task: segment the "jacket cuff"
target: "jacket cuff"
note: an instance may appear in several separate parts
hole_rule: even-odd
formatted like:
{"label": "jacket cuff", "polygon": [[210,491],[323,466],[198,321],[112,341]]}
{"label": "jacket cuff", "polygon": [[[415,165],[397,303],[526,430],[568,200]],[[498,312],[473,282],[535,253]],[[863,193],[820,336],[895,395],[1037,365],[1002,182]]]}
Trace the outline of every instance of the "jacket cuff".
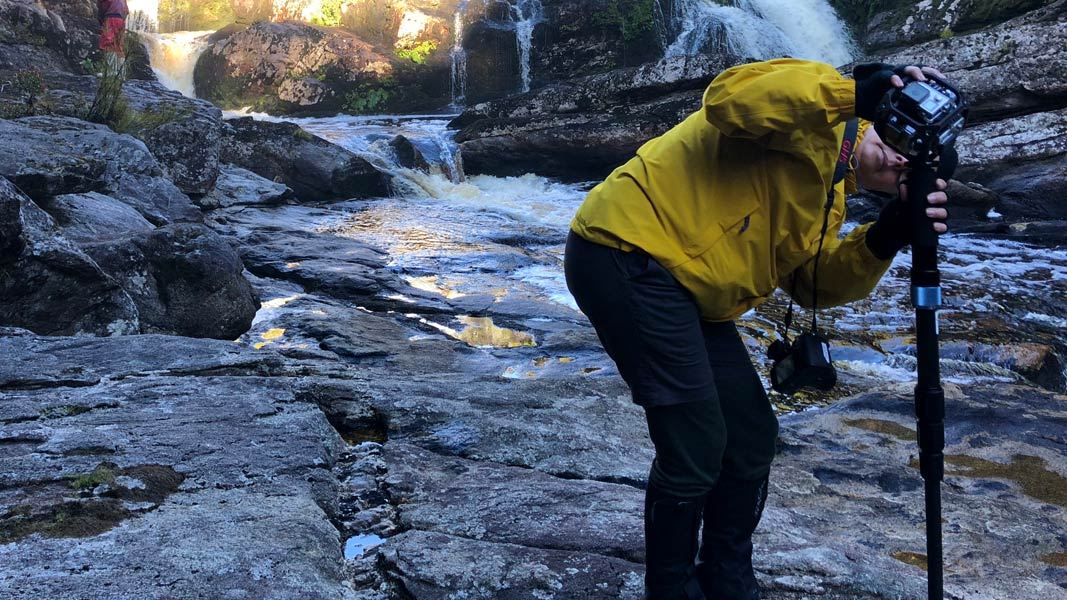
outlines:
{"label": "jacket cuff", "polygon": [[906,243],[901,241],[898,236],[892,235],[880,221],[876,221],[870,225],[865,234],[864,247],[870,254],[872,258],[878,261],[887,261],[893,259],[897,253]]}

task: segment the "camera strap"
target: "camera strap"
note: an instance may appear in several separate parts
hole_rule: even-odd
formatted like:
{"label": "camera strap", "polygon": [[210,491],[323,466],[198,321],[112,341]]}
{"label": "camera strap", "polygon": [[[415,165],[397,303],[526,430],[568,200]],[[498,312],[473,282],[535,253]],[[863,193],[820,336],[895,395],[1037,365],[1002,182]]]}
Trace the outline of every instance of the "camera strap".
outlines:
{"label": "camera strap", "polygon": [[[830,214],[834,201],[834,187],[846,177],[851,159],[855,149],[855,143],[858,132],[859,120],[854,118],[847,122],[831,185],[828,190],[826,202],[824,206],[824,220],[819,239],[818,249],[814,259],[812,283],[812,320],[811,331],[816,333],[817,327],[818,293],[818,269]],[[790,297],[790,303],[785,319],[785,329],[783,337],[787,340],[792,323],[797,277],[794,276]]]}

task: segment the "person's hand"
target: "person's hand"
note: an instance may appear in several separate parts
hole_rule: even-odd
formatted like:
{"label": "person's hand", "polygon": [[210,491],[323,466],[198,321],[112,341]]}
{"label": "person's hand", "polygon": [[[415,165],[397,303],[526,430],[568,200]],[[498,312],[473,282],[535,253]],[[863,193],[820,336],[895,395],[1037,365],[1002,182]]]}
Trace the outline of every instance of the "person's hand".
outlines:
{"label": "person's hand", "polygon": [[[948,197],[945,191],[947,188],[947,182],[943,179],[937,178],[935,185],[935,191],[930,193],[927,197],[927,201],[930,206],[925,209],[926,216],[934,220],[933,228],[937,233],[942,234],[948,230],[946,221],[948,217],[948,212],[946,206],[948,202]],[[907,190],[907,183],[905,178],[900,185],[900,202],[906,207],[908,201]]]}
{"label": "person's hand", "polygon": [[904,78],[920,81],[926,81],[928,75],[943,78],[943,73],[932,67],[921,67],[913,65],[906,66],[892,65],[881,63],[868,63],[857,65],[853,70],[853,77],[855,81],[855,112],[857,116],[869,121],[877,120],[877,108],[885,94],[891,89],[905,87]]}
{"label": "person's hand", "polygon": [[[871,225],[866,234],[866,244],[874,256],[882,260],[889,260],[902,248],[911,243],[911,227],[908,207],[907,186],[906,179],[902,179],[899,188],[900,196],[889,201],[882,209],[877,220]],[[946,192],[947,182],[939,177],[935,183],[935,191],[927,195],[927,201],[931,206],[926,207],[926,216],[934,220],[932,227],[939,234],[947,232],[948,211],[946,207],[948,200]]]}

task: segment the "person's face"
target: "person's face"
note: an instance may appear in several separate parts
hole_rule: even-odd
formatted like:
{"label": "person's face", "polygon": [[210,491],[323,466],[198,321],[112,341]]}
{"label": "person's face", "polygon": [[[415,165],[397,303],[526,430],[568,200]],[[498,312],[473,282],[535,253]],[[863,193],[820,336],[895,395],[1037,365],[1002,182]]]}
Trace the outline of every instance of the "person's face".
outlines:
{"label": "person's face", "polygon": [[898,181],[907,167],[907,159],[882,141],[872,126],[864,136],[857,150],[858,164],[856,169],[857,183],[859,187],[874,191],[893,194],[898,193]]}

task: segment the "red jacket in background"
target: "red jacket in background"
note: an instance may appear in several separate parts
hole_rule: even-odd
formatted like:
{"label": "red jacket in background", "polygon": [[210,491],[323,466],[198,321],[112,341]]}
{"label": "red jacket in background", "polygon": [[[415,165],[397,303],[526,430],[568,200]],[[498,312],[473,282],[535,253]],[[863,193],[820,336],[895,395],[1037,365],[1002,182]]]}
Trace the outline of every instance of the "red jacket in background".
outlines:
{"label": "red jacket in background", "polygon": [[125,20],[128,15],[129,11],[127,4],[125,0],[97,0],[98,16],[98,21],[103,22],[108,17],[119,18]]}

